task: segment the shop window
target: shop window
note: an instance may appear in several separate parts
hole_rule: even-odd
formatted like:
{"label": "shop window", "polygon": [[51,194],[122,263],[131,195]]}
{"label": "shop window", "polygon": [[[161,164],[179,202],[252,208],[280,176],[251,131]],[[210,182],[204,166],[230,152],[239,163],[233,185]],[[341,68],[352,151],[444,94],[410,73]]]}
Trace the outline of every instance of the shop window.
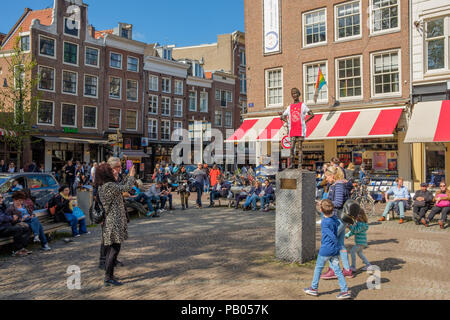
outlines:
{"label": "shop window", "polygon": [[443,179],[445,182],[445,146],[438,144],[426,144],[426,182],[432,184],[437,188]]}

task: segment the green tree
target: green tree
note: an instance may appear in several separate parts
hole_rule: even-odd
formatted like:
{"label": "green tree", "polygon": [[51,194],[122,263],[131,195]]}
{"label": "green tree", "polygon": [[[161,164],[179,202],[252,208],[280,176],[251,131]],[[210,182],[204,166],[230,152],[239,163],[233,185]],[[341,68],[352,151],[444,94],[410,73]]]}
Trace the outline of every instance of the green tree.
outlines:
{"label": "green tree", "polygon": [[6,63],[8,67],[7,76],[4,83],[0,85],[0,127],[11,132],[4,135],[5,142],[16,149],[18,154],[16,167],[20,169],[24,147],[29,146],[31,136],[38,130],[35,129],[38,98],[37,86],[39,81],[38,71],[36,73],[36,62],[30,53],[25,53],[22,47],[21,37],[16,37],[14,41],[14,48],[8,52],[4,52],[4,57],[2,58]]}

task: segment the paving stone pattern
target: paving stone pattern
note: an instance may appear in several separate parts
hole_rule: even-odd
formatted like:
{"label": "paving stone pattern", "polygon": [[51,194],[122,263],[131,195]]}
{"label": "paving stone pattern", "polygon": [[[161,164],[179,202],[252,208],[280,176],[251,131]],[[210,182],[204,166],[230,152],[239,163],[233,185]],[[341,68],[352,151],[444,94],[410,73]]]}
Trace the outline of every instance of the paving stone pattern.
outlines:
{"label": "paving stone pattern", "polygon": [[[129,226],[130,239],[124,244],[119,259],[126,265],[117,269],[116,276],[126,285],[116,288],[103,288],[104,273],[97,268],[100,242],[100,228],[90,228],[91,234],[77,239],[72,243],[66,244],[61,240],[51,241],[53,252],[43,253],[33,246],[33,254],[25,258],[0,257],[0,299],[133,299],[146,300],[191,299],[197,300],[210,299],[273,299],[277,300],[334,299],[339,290],[337,280],[321,281],[319,289],[321,295],[317,298],[304,295],[303,288],[310,286],[313,274],[313,262],[303,266],[278,262],[275,258],[275,213],[246,212],[225,208],[203,209],[167,212],[157,219],[133,219]],[[410,222],[400,225],[395,221],[377,223],[374,217],[368,233],[369,247],[365,251],[367,258],[381,269],[381,290],[369,290],[366,284],[369,274],[361,272],[353,279],[347,280],[354,299],[449,299],[450,281],[447,268],[450,262],[450,229],[440,230],[437,224],[427,229]],[[67,290],[67,267],[75,264],[81,268],[81,290]],[[316,228],[316,249],[320,246],[320,226]],[[348,240],[347,247],[351,247],[353,240]],[[356,267],[362,267],[360,259]]]}

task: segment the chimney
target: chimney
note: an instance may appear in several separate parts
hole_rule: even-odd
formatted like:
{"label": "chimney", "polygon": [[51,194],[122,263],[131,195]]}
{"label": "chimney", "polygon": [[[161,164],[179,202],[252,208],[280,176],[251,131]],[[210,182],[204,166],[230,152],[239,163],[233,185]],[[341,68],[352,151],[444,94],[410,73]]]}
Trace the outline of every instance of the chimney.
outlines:
{"label": "chimney", "polygon": [[88,28],[88,34],[93,38],[95,38],[95,27],[93,25],[89,25]]}

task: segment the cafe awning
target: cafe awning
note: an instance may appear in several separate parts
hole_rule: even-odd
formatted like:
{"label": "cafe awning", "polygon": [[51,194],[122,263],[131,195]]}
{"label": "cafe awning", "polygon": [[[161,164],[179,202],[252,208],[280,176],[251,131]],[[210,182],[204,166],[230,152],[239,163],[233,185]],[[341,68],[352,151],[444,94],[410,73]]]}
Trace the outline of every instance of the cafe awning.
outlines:
{"label": "cafe awning", "polygon": [[149,155],[145,153],[141,150],[123,150],[123,155],[127,156],[129,158],[146,158],[150,157]]}
{"label": "cafe awning", "polygon": [[407,134],[404,143],[445,142],[450,142],[450,100],[446,100],[444,101],[434,101],[417,103],[413,110],[412,117],[409,123]]}
{"label": "cafe awning", "polygon": [[[322,113],[317,113],[313,119],[307,123],[307,133],[306,140],[347,139],[392,137],[401,115],[405,107],[394,107],[392,108],[362,109],[356,110],[337,111]],[[287,129],[279,117],[266,117],[258,119],[246,119],[241,126],[226,142],[243,142],[266,141],[281,141],[282,138],[288,135]]]}

